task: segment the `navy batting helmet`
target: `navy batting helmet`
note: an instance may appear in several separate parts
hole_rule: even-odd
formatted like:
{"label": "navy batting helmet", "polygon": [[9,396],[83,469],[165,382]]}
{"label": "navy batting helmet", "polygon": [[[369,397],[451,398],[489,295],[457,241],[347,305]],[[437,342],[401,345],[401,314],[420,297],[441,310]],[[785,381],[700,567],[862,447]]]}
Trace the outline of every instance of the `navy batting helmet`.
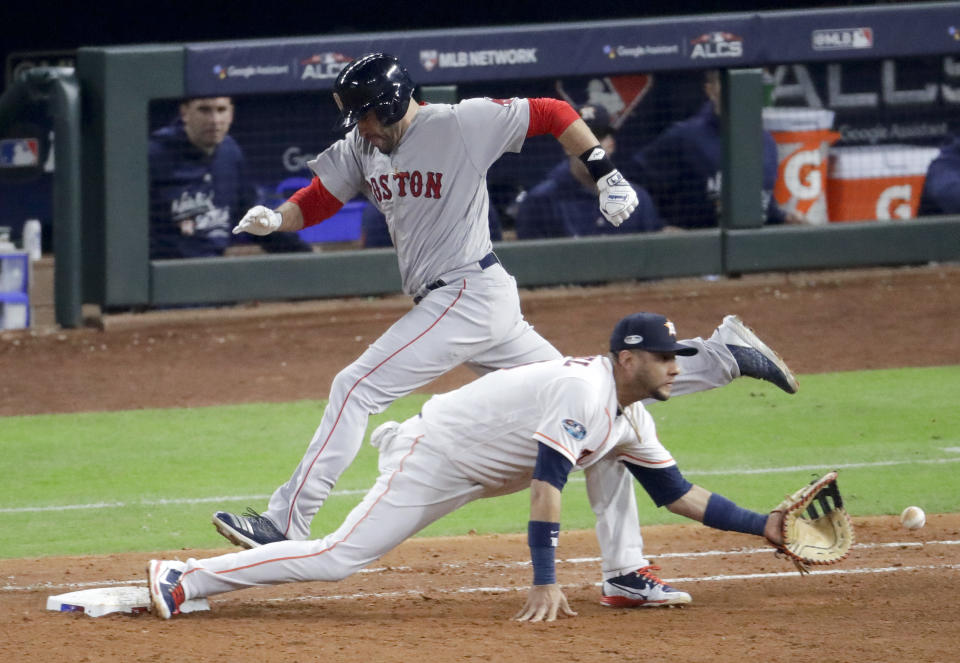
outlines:
{"label": "navy batting helmet", "polygon": [[341,111],[340,126],[348,129],[354,126],[364,114],[373,109],[382,124],[390,125],[399,121],[405,114],[415,86],[406,70],[395,57],[381,53],[374,53],[365,55],[351,62],[341,70],[334,87],[334,97]]}

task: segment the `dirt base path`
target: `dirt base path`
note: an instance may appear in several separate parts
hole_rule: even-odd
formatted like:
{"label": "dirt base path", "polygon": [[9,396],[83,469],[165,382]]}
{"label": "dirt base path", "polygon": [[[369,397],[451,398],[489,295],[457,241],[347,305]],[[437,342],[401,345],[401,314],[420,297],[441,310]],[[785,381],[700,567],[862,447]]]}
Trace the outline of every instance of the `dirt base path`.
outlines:
{"label": "dirt base path", "polygon": [[[855,519],[859,542],[850,558],[826,572],[801,578],[789,563],[775,557],[771,549],[743,547],[755,540],[694,525],[649,527],[644,532],[646,547],[659,553],[662,577],[693,595],[693,604],[680,608],[614,610],[599,605],[597,546],[591,531],[564,532],[559,558],[558,574],[577,617],[550,624],[523,624],[509,621],[523,604],[530,574],[525,536],[506,535],[409,540],[365,572],[335,584],[309,583],[239,591],[210,599],[211,611],[180,616],[165,623],[149,614],[90,616],[44,611],[47,596],[75,590],[74,582],[142,584],[148,554],[2,561],[0,591],[0,661],[325,661],[390,662],[505,661],[584,662],[644,660],[725,663],[825,660],[840,662],[946,662],[955,660],[960,635],[958,587],[960,560],[960,515],[932,515],[926,528],[913,533],[901,528],[894,518]],[[180,550],[153,554],[162,557],[209,556],[227,550]]]}
{"label": "dirt base path", "polygon": [[[225,309],[202,309],[110,316],[103,320],[104,328],[67,331],[0,332],[0,416],[7,415],[285,401],[308,398],[324,399],[333,378],[411,306],[409,298],[398,297],[255,305]],[[960,364],[960,266],[764,275],[712,282],[696,279],[590,287],[556,288],[521,292],[525,317],[562,352],[570,355],[604,353],[612,326],[622,316],[642,309],[664,313],[676,322],[680,336],[708,336],[726,313],[737,313],[780,353],[798,374],[891,367]],[[424,392],[443,391],[467,382],[473,374],[461,368],[425,387]]]}
{"label": "dirt base path", "polygon": [[[522,605],[529,572],[523,536],[496,536],[409,540],[373,569],[336,584],[312,583],[245,591],[211,599],[212,611],[163,622],[150,615],[91,617],[45,611],[46,597],[92,584],[141,582],[150,556],[185,558],[229,551],[190,551],[0,561],[0,661],[411,661],[714,661],[953,661],[960,641],[960,514],[931,514],[926,528],[908,533],[892,518],[856,519],[858,544],[848,561],[804,579],[770,552],[743,548],[755,541],[693,525],[645,528],[646,545],[663,567],[662,575],[693,595],[695,603],[682,609],[612,610],[599,606],[597,547],[592,532],[565,532],[559,556],[583,561],[561,563],[558,571],[578,617],[553,624],[518,624],[508,620]],[[263,305],[106,317],[100,329],[0,332],[0,416],[325,398],[331,379],[411,305],[405,297]],[[527,318],[565,354],[602,353],[613,322],[629,312],[651,310],[669,314],[683,335],[708,335],[725,313],[737,312],[802,375],[843,370],[960,364],[960,266],[759,276],[717,281],[692,280],[527,291],[521,296]],[[426,387],[429,393],[455,387],[472,377],[462,368]]]}

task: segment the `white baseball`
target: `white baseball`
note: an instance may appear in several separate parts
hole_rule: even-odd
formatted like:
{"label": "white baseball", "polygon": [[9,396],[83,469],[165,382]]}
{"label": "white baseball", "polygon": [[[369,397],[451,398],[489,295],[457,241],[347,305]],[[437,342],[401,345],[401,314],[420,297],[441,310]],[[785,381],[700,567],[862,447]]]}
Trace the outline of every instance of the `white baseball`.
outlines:
{"label": "white baseball", "polygon": [[906,528],[912,530],[922,528],[925,524],[925,512],[919,506],[909,506],[903,510],[900,516],[901,523]]}

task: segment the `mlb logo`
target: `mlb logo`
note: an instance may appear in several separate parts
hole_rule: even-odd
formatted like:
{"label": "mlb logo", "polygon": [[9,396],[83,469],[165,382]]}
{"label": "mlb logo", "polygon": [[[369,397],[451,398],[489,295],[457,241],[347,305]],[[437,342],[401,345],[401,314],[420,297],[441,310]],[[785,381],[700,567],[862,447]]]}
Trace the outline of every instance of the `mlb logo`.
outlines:
{"label": "mlb logo", "polygon": [[8,168],[21,167],[35,167],[39,165],[39,139],[31,138],[0,139],[0,167]]}
{"label": "mlb logo", "polygon": [[589,124],[598,119],[594,107],[602,107],[609,116],[610,126],[614,131],[621,126],[640,103],[653,86],[653,76],[646,74],[628,74],[594,78],[587,81],[585,86],[581,87],[579,81],[572,85],[561,80],[555,81],[555,87],[560,96],[572,106],[579,108],[590,116],[584,115],[583,119]]}
{"label": "mlb logo", "polygon": [[872,28],[860,28],[853,31],[853,48],[861,49],[872,48],[873,46],[873,33]]}
{"label": "mlb logo", "polygon": [[436,66],[438,62],[438,50],[420,50],[420,59],[422,67],[427,71],[432,71]]}

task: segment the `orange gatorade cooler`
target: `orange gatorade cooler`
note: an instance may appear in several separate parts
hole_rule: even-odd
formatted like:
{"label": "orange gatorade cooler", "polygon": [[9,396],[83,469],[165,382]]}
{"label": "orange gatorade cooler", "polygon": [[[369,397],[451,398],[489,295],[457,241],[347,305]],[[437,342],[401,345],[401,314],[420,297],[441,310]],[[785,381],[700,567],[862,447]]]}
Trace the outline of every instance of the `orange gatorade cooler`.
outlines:
{"label": "orange gatorade cooler", "polygon": [[907,145],[878,145],[870,146],[833,148],[830,152],[827,186],[828,214],[831,222],[874,220],[903,220],[915,218],[927,170],[931,161],[939,154],[939,149]]}
{"label": "orange gatorade cooler", "polygon": [[763,124],[765,129],[770,132],[777,145],[778,161],[778,173],[773,195],[782,209],[795,212],[814,224],[827,224],[827,153],[830,146],[840,138],[840,134],[831,130],[835,112],[824,109],[777,107],[763,108]]}

